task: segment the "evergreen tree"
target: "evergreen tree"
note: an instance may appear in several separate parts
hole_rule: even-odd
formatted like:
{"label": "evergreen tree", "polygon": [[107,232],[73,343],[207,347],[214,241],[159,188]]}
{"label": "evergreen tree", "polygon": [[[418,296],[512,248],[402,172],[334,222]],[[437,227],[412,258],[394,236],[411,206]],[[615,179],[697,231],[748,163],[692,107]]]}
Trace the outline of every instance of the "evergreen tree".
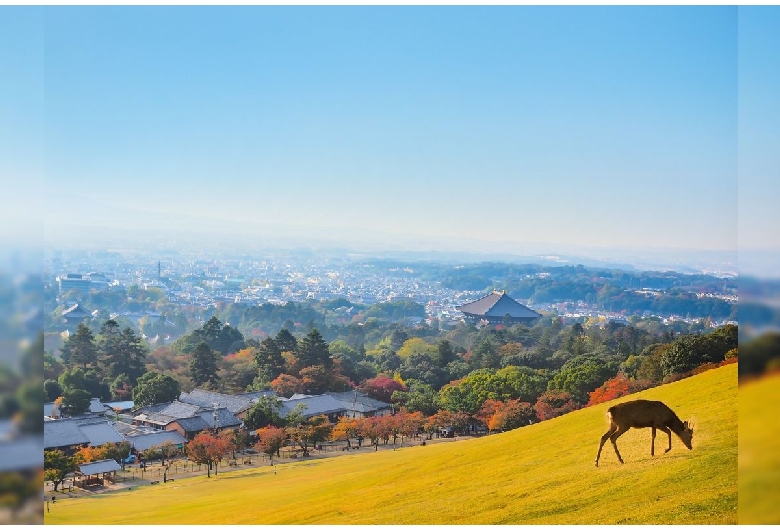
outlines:
{"label": "evergreen tree", "polygon": [[219,378],[217,374],[218,369],[216,353],[205,342],[201,342],[196,346],[191,355],[190,367],[191,377],[192,381],[197,385],[201,385],[208,382],[215,384],[218,382]]}
{"label": "evergreen tree", "polygon": [[448,340],[442,340],[438,346],[438,358],[439,366],[444,367],[457,358],[457,356],[451,344]]}
{"label": "evergreen tree", "polygon": [[181,391],[179,382],[169,376],[156,372],[147,372],[137,380],[137,383],[132,392],[134,406],[139,407],[151,404],[168,402],[178,399]]}
{"label": "evergreen tree", "polygon": [[62,358],[66,365],[70,367],[81,365],[86,369],[88,364],[96,364],[98,359],[98,351],[92,331],[82,322],[78,326],[75,334],[69,337],[61,348]]}
{"label": "evergreen tree", "polygon": [[101,328],[99,346],[102,362],[105,368],[105,376],[114,381],[119,375],[125,375],[130,379],[130,384],[134,385],[137,379],[145,373],[145,358],[147,351],[141,340],[129,326],[120,332],[118,324],[113,320],[107,320]]}
{"label": "evergreen tree", "polygon": [[261,378],[268,382],[272,381],[283,372],[285,363],[280,350],[275,340],[267,337],[254,352],[254,359],[259,371]]}
{"label": "evergreen tree", "polygon": [[295,352],[298,346],[298,342],[296,338],[289,332],[287,328],[282,328],[273,340],[276,344],[281,352]]}
{"label": "evergreen tree", "polygon": [[310,332],[301,340],[295,353],[301,367],[308,367],[316,365],[321,365],[327,367],[332,366],[332,359],[331,359],[328,345],[320,334],[316,328]]}

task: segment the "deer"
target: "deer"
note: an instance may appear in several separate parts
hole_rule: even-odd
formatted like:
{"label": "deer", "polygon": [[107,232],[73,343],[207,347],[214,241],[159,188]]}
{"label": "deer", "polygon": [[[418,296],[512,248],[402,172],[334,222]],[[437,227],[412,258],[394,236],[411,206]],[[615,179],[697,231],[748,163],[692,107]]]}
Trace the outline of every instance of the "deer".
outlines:
{"label": "deer", "polygon": [[652,428],[651,456],[654,456],[654,444],[656,436],[656,429],[668,434],[669,441],[665,454],[672,449],[672,431],[676,434],[688,449],[692,451],[693,426],[686,421],[681,421],[675,413],[666,405],[660,401],[634,400],[610,407],[606,413],[609,427],[606,433],[602,436],[595,462],[597,468],[602,449],[607,439],[609,438],[620,463],[624,463],[616,444],[616,439],[631,428]]}

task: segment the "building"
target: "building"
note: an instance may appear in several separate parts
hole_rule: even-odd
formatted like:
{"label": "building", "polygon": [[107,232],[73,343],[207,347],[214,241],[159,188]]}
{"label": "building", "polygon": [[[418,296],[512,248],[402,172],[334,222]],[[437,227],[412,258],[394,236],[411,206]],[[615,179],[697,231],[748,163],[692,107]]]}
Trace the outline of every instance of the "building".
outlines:
{"label": "building", "polygon": [[226,408],[217,406],[205,407],[177,401],[168,403],[151,405],[136,410],[133,419],[134,425],[150,427],[157,430],[164,430],[175,431],[188,440],[190,440],[199,433],[207,429],[238,429],[243,422]]}
{"label": "building", "polygon": [[542,317],[540,314],[519,303],[504,293],[495,291],[494,292],[473,302],[455,307],[463,313],[468,321],[477,322],[484,320],[491,324],[500,324],[505,322],[530,324]]}
{"label": "building", "polygon": [[72,326],[76,326],[85,319],[91,316],[91,313],[83,308],[78,302],[62,312],[62,317],[65,323]]}

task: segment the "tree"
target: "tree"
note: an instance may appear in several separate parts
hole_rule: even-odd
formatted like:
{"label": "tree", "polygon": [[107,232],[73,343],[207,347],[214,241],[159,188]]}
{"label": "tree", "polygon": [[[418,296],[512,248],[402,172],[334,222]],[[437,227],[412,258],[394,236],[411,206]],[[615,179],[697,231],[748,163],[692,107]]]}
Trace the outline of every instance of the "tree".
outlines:
{"label": "tree", "polygon": [[600,387],[589,393],[589,399],[586,406],[590,406],[608,401],[627,395],[631,393],[631,387],[629,378],[621,372],[614,377],[608,380]]}
{"label": "tree", "polygon": [[560,391],[547,391],[540,396],[534,406],[538,419],[542,421],[562,415],[577,409],[577,405],[572,399],[568,392]]}
{"label": "tree", "polygon": [[270,425],[279,427],[285,424],[279,414],[281,406],[278,400],[272,396],[262,396],[255,405],[250,408],[246,415],[244,422],[245,427],[250,430],[256,430]]}
{"label": "tree", "polygon": [[287,436],[286,429],[270,425],[269,426],[259,429],[256,433],[258,440],[254,447],[259,451],[268,455],[271,460],[273,464],[273,455],[275,454],[279,457],[279,451],[284,445]]}
{"label": "tree", "polygon": [[282,354],[282,350],[278,346],[277,342],[269,337],[264,340],[254,352],[254,360],[258,368],[260,376],[266,381],[271,381],[277,377],[283,372],[285,364]]}
{"label": "tree", "polygon": [[290,352],[295,352],[298,346],[298,342],[296,338],[290,333],[286,327],[283,327],[274,338],[273,340],[281,352],[287,351]]}
{"label": "tree", "polygon": [[588,393],[601,385],[608,379],[617,373],[617,363],[608,362],[594,354],[584,354],[567,361],[548,384],[548,390],[559,390],[568,392],[574,400],[581,404],[588,403]]}
{"label": "tree", "polygon": [[[103,362],[106,367],[106,374],[111,380],[123,375],[127,376],[131,386],[146,372],[145,363],[147,351],[141,340],[131,328],[127,327],[116,335],[112,334],[102,343]],[[106,324],[113,321],[109,320]]]}
{"label": "tree", "polygon": [[91,397],[88,391],[78,389],[67,389],[62,396],[62,403],[60,409],[64,415],[75,416],[81,415],[89,409]]}
{"label": "tree", "polygon": [[328,368],[321,365],[315,365],[301,369],[299,374],[301,379],[303,392],[309,394],[321,394],[329,390],[334,391],[345,391],[353,386],[351,381],[336,371],[334,367]]}
{"label": "tree", "polygon": [[169,402],[178,399],[181,392],[180,385],[176,380],[169,376],[156,372],[150,371],[139,378],[135,387],[132,392],[133,396],[134,405],[138,407],[152,404]]}
{"label": "tree", "polygon": [[457,359],[457,355],[454,350],[451,343],[447,340],[442,340],[437,347],[438,351],[438,356],[439,366],[444,367],[448,365],[451,362]]}
{"label": "tree", "polygon": [[438,392],[434,390],[432,386],[420,381],[411,379],[406,381],[408,388],[408,392],[400,391],[394,391],[391,397],[392,402],[397,404],[403,407],[410,412],[420,412],[425,415],[435,414],[439,407]]}
{"label": "tree", "polygon": [[288,431],[291,439],[296,442],[303,451],[303,456],[309,456],[308,447],[327,440],[330,435],[332,427],[328,419],[325,415],[318,415],[310,418],[299,423],[295,426],[288,427]]}
{"label": "tree", "polygon": [[331,367],[332,363],[328,346],[316,328],[315,328],[304,337],[298,344],[295,354],[301,367],[307,367],[317,365],[322,365],[326,367]]}
{"label": "tree", "polygon": [[55,493],[59,485],[65,478],[67,474],[75,471],[77,464],[76,456],[67,456],[58,450],[49,451],[45,449],[44,454],[44,479],[53,482]]}
{"label": "tree", "polygon": [[88,365],[96,365],[98,360],[98,351],[92,331],[82,322],[77,327],[76,332],[66,340],[61,349],[61,355],[63,360],[67,366],[72,366],[82,365],[85,371]]}
{"label": "tree", "polygon": [[207,478],[210,478],[210,472],[213,465],[214,467],[216,476],[218,463],[227,452],[229,448],[225,439],[207,431],[205,431],[198,434],[187,446],[187,453],[188,459],[196,463],[207,465]]}
{"label": "tree", "polygon": [[44,381],[44,396],[45,402],[51,402],[58,398],[63,393],[63,389],[61,385],[55,380],[48,380]]}
{"label": "tree", "polygon": [[283,397],[288,398],[302,389],[303,382],[298,378],[288,374],[281,374],[274,380],[270,384],[273,390],[279,395]]}
{"label": "tree", "polygon": [[528,425],[536,418],[536,412],[530,403],[522,402],[518,399],[510,400],[505,403],[500,402],[494,413],[488,420],[487,425],[489,430],[494,431],[504,431],[514,429]]}
{"label": "tree", "polygon": [[335,441],[339,441],[343,440],[347,442],[347,447],[351,447],[351,438],[357,438],[360,434],[360,420],[355,418],[350,418],[347,416],[341,416],[331,432],[331,439]]}
{"label": "tree", "polygon": [[217,372],[218,371],[217,358],[215,353],[206,342],[200,342],[192,352],[189,367],[192,381],[197,385],[202,385],[206,383],[216,384],[219,379]]}
{"label": "tree", "polygon": [[387,403],[391,402],[394,391],[404,392],[408,389],[400,382],[385,375],[381,374],[375,378],[364,381],[359,388],[368,395],[373,398]]}

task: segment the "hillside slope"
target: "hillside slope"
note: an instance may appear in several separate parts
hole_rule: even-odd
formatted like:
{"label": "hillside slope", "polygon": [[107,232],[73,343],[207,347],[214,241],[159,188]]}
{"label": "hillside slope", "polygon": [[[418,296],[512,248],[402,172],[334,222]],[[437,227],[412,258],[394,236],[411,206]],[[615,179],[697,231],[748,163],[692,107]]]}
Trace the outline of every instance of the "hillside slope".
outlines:
{"label": "hillside slope", "polygon": [[623,399],[649,398],[663,400],[683,418],[696,421],[692,452],[673,436],[673,450],[664,455],[665,435],[658,433],[655,458],[649,455],[650,429],[630,430],[617,441],[626,464],[620,465],[609,443],[605,446],[599,469],[593,466],[599,439],[606,429],[605,411],[616,401],[574,412],[565,416],[520,429],[474,440],[280,465],[276,476],[270,468],[239,471],[210,479],[203,477],[61,503],[46,516],[46,523],[93,524],[501,524],[616,524],[620,523],[669,524],[737,523],[737,366],[729,365],[688,379],[649,390]]}

